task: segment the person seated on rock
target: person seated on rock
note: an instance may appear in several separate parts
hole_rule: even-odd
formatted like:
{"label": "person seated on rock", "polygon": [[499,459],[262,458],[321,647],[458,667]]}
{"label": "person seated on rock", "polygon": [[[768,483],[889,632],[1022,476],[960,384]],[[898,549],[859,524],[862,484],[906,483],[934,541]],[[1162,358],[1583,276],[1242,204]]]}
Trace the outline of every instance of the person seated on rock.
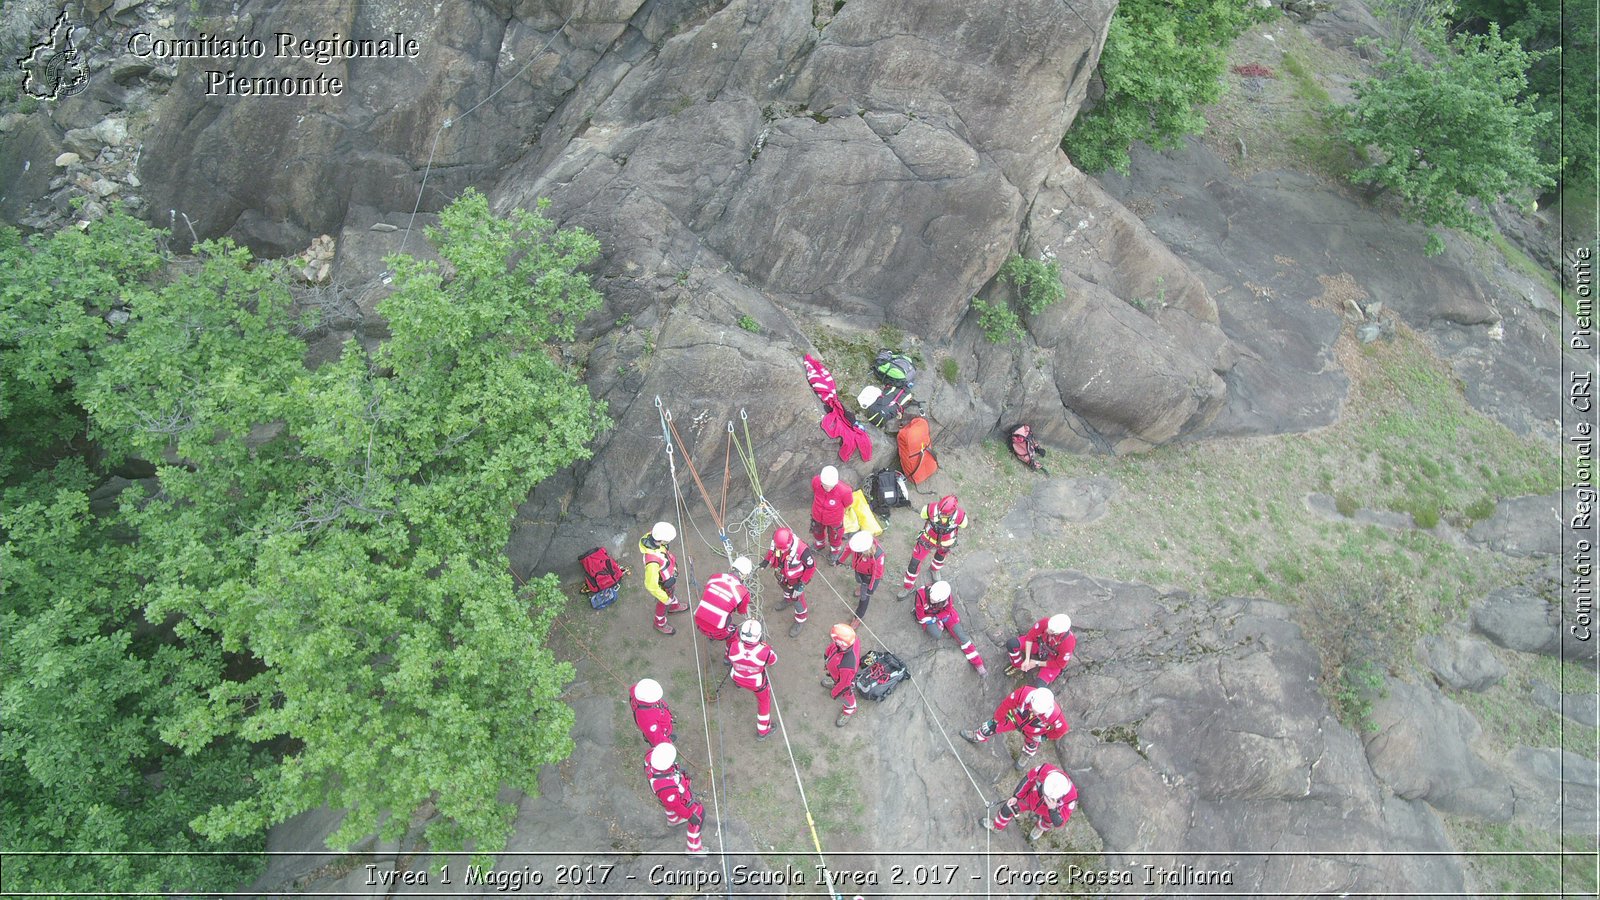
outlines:
{"label": "person seated on rock", "polygon": [[1071,632],[1071,618],[1066,614],[1062,613],[1039,619],[1027,632],[1006,642],[1009,659],[1006,675],[1034,672],[1028,683],[1040,687],[1052,684],[1070,660],[1075,650],[1076,638]]}
{"label": "person seated on rock", "polygon": [[1005,697],[995,711],[994,716],[975,730],[962,730],[960,736],[971,743],[983,743],[998,732],[1016,730],[1023,736],[1023,754],[1016,760],[1014,767],[1019,770],[1026,768],[1040,748],[1042,739],[1058,740],[1070,730],[1052,692],[1047,688],[1022,685]]}
{"label": "person seated on rock", "polygon": [[952,587],[947,581],[941,580],[916,591],[913,612],[914,617],[925,633],[935,637],[942,632],[947,632],[956,640],[962,653],[980,676],[987,677],[988,671],[974,644],[961,625],[960,616],[955,605]]}
{"label": "person seated on rock", "polygon": [[992,820],[986,815],[981,821],[982,826],[991,831],[1003,831],[1014,817],[1025,812],[1035,814],[1038,822],[1028,835],[1028,841],[1036,841],[1048,831],[1065,827],[1077,805],[1078,793],[1070,778],[1055,765],[1044,763],[1029,771],[1009,798],[1004,801]]}

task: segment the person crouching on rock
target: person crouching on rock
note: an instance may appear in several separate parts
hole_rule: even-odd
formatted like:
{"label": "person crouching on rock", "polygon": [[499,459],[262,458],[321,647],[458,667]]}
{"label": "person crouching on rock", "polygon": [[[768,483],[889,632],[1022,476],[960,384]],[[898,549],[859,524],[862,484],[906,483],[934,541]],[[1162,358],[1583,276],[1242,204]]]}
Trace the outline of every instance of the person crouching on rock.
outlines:
{"label": "person crouching on rock", "polygon": [[708,853],[701,842],[701,830],[704,820],[704,807],[692,794],[690,778],[676,763],[676,748],[671,742],[664,742],[654,746],[647,754],[645,770],[650,787],[665,811],[668,823],[674,825],[687,823],[687,854],[693,856],[704,856]]}
{"label": "person crouching on rock", "polygon": [[1036,841],[1048,831],[1065,827],[1077,805],[1078,794],[1075,786],[1067,775],[1054,765],[1045,763],[1031,769],[1019,784],[1012,796],[1005,801],[992,819],[986,816],[981,820],[982,826],[991,831],[1003,831],[1014,817],[1025,812],[1037,815],[1037,823],[1028,836],[1028,841]]}
{"label": "person crouching on rock", "polygon": [[1009,640],[1006,644],[1010,663],[1006,670],[1007,676],[1034,672],[1028,683],[1040,687],[1052,684],[1070,660],[1075,650],[1076,638],[1071,632],[1071,618],[1063,613],[1040,619],[1026,632]]}
{"label": "person crouching on rock", "polygon": [[988,671],[974,644],[960,624],[960,617],[954,602],[952,587],[947,581],[939,580],[928,587],[916,591],[913,615],[926,634],[936,637],[941,632],[948,632],[958,643],[961,651],[980,676],[987,677]]}
{"label": "person crouching on rock", "polygon": [[821,685],[830,689],[830,696],[835,699],[843,698],[844,704],[835,722],[836,727],[843,727],[857,710],[857,703],[854,690],[854,681],[859,665],[861,653],[860,643],[852,626],[840,623],[832,627],[830,634],[830,640],[824,654],[825,667]]}
{"label": "person crouching on rock", "polygon": [[1058,739],[1068,733],[1069,727],[1051,691],[1047,688],[1024,685],[1019,687],[1002,700],[992,718],[975,730],[962,730],[960,736],[972,743],[984,743],[997,732],[1016,730],[1023,736],[1023,755],[1016,760],[1014,767],[1019,770],[1026,768],[1040,747],[1041,739]]}

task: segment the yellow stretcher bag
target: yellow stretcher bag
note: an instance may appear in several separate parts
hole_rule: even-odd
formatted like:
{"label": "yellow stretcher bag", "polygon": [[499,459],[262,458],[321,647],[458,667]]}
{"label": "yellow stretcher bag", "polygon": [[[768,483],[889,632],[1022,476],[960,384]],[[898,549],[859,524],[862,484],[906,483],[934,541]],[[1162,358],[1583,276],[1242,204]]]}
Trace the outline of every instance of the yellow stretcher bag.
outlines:
{"label": "yellow stretcher bag", "polygon": [[851,506],[846,510],[843,521],[843,530],[847,533],[866,531],[875,537],[883,533],[883,528],[870,506],[864,491],[856,490],[853,495]]}

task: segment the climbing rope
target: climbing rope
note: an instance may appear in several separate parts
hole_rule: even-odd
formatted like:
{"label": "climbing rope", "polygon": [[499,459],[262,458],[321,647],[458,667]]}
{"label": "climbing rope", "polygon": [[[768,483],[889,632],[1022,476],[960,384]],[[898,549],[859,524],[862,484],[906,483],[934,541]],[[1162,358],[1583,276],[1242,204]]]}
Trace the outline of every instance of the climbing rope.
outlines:
{"label": "climbing rope", "polygon": [[[719,770],[716,764],[721,752],[721,741],[718,742],[717,752],[713,753],[709,716],[705,693],[704,668],[701,662],[698,629],[690,624],[690,638],[693,649],[702,717],[702,724],[707,746],[707,766],[709,771],[719,860],[723,871],[723,885],[729,884],[728,858],[722,825],[721,796],[717,780]],[[656,395],[655,401],[662,428],[662,437],[669,467],[669,479],[673,488],[674,508],[680,535],[684,534],[686,503],[678,481],[673,443],[668,431],[671,425],[671,412]],[[685,541],[681,546],[686,580],[691,598],[696,595],[696,583],[693,572],[692,558]],[[686,464],[692,468],[692,461],[685,455]],[[719,735],[721,718],[719,715]]]}
{"label": "climbing rope", "polygon": [[465,118],[487,103],[522,75],[549,50],[555,40],[565,29],[577,13],[576,8],[552,34],[541,49],[530,57],[526,63],[513,75],[481,100],[456,117],[447,117],[436,130],[419,189],[419,193],[405,230],[399,252],[404,253],[420,207],[434,160],[439,140],[444,130],[452,127],[455,122]]}

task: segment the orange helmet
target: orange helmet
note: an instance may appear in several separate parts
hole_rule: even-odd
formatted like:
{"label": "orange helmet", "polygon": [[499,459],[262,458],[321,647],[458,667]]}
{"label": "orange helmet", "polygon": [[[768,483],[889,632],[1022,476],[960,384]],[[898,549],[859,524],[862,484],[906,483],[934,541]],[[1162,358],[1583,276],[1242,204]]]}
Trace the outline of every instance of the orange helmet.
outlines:
{"label": "orange helmet", "polygon": [[840,623],[833,626],[830,632],[831,637],[835,640],[850,644],[856,640],[856,633],[852,627],[847,624]]}
{"label": "orange helmet", "polygon": [[943,497],[938,501],[937,510],[940,515],[947,517],[953,516],[956,512],[958,508],[958,501],[955,495],[951,494]]}
{"label": "orange helmet", "polygon": [[773,545],[777,550],[787,552],[792,546],[794,542],[794,535],[791,529],[784,527],[780,527],[773,533]]}

